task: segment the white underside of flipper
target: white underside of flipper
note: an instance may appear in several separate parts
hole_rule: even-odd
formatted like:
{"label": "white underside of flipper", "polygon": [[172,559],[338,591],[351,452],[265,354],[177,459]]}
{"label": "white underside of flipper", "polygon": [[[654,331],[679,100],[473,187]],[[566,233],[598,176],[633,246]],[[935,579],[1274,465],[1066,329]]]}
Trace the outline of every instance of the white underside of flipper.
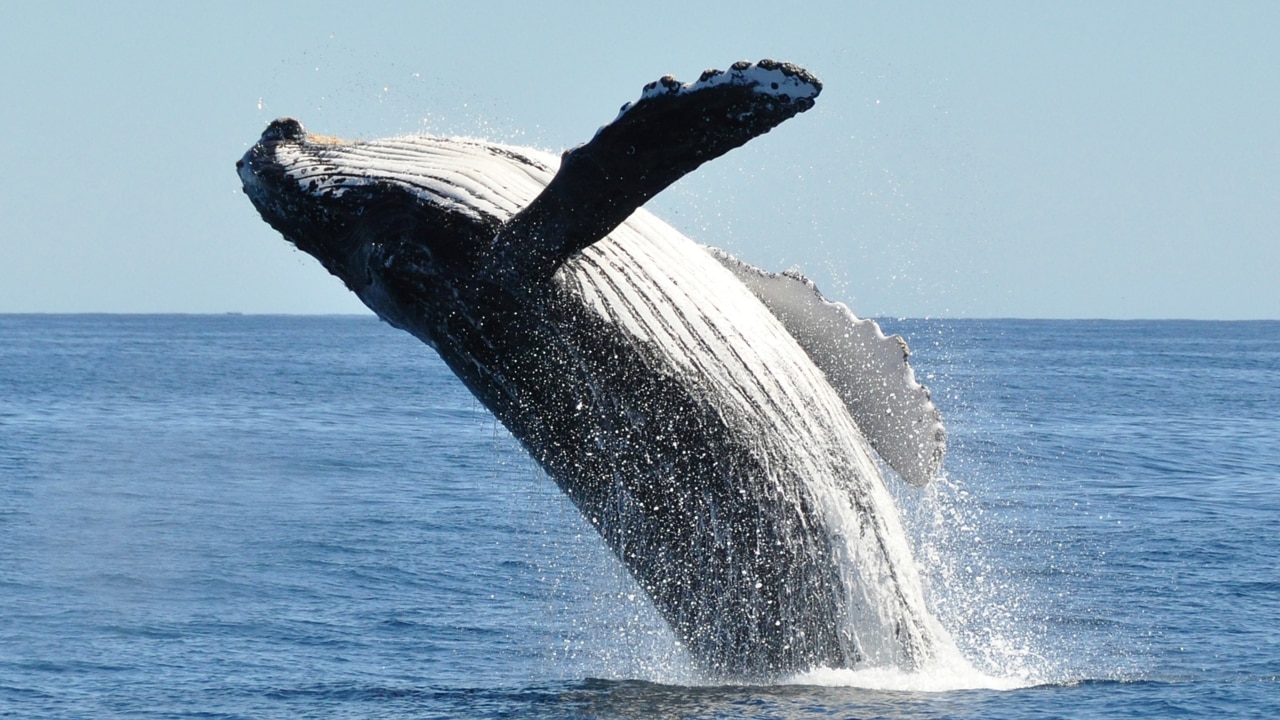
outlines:
{"label": "white underside of flipper", "polygon": [[926,485],[937,473],[945,452],[945,433],[939,412],[932,402],[927,388],[917,382],[908,360],[909,348],[899,335],[886,336],[874,320],[858,318],[845,304],[827,300],[811,281],[794,271],[769,273],[741,261],[717,248],[706,249],[740,279],[771,311],[819,367],[845,403],[858,426],[878,454],[905,480],[914,486]]}

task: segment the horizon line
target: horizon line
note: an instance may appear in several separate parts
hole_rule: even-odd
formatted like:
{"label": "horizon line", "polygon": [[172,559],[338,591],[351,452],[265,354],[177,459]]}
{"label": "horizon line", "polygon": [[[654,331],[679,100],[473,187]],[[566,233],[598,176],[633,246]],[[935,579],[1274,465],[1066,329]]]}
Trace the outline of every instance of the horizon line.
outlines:
{"label": "horizon line", "polygon": [[[971,316],[944,315],[934,316],[869,315],[857,317],[866,319],[898,321],[986,321],[1101,322],[1146,322],[1269,323],[1280,322],[1280,317],[1230,318],[1148,317],[1057,316],[1053,317],[1018,316],[1014,315]],[[30,311],[16,312],[0,311],[0,317],[233,317],[266,318],[368,318],[380,320],[373,312],[302,313],[298,312],[253,312],[231,311],[209,312],[157,311]]]}

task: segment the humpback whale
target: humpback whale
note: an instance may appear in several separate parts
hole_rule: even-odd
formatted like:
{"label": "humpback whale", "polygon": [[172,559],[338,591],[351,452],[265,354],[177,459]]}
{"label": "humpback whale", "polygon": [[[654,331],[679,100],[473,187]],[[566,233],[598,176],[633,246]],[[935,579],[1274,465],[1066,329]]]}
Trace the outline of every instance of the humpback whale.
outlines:
{"label": "humpback whale", "polygon": [[562,489],[644,590],[701,671],[712,677],[768,679],[823,666],[917,668],[933,657],[946,636],[932,616],[879,460],[914,486],[930,481],[942,461],[946,438],[939,414],[908,364],[906,343],[825,297],[798,272],[768,273],[687,238],[640,207],[677,179],[813,106],[822,84],[799,66],[766,60],[706,72],[689,84],[668,76],[649,84],[589,141],[560,155],[473,139],[415,136],[351,142],[309,133],[293,118],[274,120],[236,165],[245,192],[264,220],[337,277],[382,319],[429,344]]}

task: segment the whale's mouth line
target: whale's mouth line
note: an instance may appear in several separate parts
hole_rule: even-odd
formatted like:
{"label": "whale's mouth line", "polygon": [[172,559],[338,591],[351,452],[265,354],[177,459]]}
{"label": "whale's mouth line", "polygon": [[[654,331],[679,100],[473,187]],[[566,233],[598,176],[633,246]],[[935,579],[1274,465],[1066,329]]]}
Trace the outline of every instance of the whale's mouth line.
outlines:
{"label": "whale's mouth line", "polygon": [[[272,209],[281,198],[279,196],[286,190],[284,181],[286,175],[284,169],[276,159],[276,146],[281,138],[271,129],[281,122],[277,121],[263,133],[261,137],[236,163],[237,174],[241,178],[243,191],[260,211]],[[270,223],[273,218],[263,216]]]}

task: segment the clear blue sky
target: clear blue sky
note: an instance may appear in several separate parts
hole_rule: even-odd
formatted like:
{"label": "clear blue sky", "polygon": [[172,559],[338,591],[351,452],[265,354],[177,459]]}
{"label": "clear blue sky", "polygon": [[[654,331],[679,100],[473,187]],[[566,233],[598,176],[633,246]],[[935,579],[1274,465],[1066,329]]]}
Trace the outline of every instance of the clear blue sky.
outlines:
{"label": "clear blue sky", "polygon": [[558,150],[585,140],[645,83],[668,72],[688,81],[708,67],[768,57],[804,64],[826,84],[817,108],[685,179],[650,207],[698,241],[724,247],[769,270],[798,266],[861,315],[942,317],[1280,318],[1280,3],[636,3],[624,6],[595,3],[210,3],[4,3],[0,4],[0,312],[362,312],[362,306],[309,258],[293,250],[261,221],[240,191],[233,164],[275,116],[294,115],[313,131],[358,138],[415,132],[470,135]]}

